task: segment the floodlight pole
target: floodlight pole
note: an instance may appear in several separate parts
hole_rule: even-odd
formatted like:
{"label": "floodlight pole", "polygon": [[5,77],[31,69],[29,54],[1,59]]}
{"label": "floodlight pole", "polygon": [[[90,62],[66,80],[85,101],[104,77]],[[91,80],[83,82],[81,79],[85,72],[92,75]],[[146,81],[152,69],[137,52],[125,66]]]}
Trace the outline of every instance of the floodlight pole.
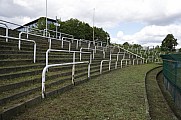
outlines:
{"label": "floodlight pole", "polygon": [[95,7],[93,10],[93,41],[95,47],[94,33],[94,19],[95,11]]}
{"label": "floodlight pole", "polygon": [[46,1],[46,31],[45,29],[46,33],[46,37],[47,35],[47,0]]}

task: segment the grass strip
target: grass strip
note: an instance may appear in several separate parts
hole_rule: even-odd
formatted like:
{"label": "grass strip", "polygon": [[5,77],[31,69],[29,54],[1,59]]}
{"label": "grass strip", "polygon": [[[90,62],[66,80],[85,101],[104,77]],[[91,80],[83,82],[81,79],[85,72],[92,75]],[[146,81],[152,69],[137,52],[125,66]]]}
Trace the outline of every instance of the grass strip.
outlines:
{"label": "grass strip", "polygon": [[162,70],[162,67],[161,67],[154,69],[148,72],[146,78],[146,87],[148,100],[149,106],[149,111],[151,119],[156,120],[175,120],[176,118],[174,114],[168,105],[160,89],[156,80],[156,77],[158,73]]}
{"label": "grass strip", "polygon": [[80,84],[82,85],[77,86],[72,90],[58,96],[45,99],[45,101],[38,105],[28,110],[24,113],[13,119],[37,119],[41,120],[56,119],[72,119],[76,120],[85,119],[94,119],[98,120],[109,119],[118,120],[123,119],[121,120],[134,119],[145,120],[146,118],[145,101],[144,90],[145,92],[144,81],[145,72],[158,65],[150,64],[146,64],[148,65],[143,65],[127,67],[122,69],[115,70],[107,74],[102,75],[91,80],[85,84]]}
{"label": "grass strip", "polygon": [[161,71],[157,77],[157,81],[160,88],[164,96],[164,97],[166,100],[168,104],[178,119],[181,120],[181,109],[179,108],[177,107],[179,106],[176,106],[172,97],[168,90],[167,91],[163,82],[163,75]]}

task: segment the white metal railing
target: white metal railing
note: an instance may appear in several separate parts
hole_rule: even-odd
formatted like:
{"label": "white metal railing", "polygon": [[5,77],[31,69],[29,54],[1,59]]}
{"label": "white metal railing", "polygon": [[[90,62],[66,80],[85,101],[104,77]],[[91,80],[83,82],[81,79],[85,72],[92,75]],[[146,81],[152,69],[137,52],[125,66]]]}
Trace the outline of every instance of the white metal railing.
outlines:
{"label": "white metal railing", "polygon": [[123,68],[123,61],[126,61],[126,67],[128,65],[128,61],[130,61],[130,59],[122,59],[121,62],[121,68]]}
{"label": "white metal railing", "polygon": [[81,40],[77,39],[71,38],[66,37],[62,37],[62,43],[63,45],[63,41],[67,41],[70,40],[69,43],[71,40],[72,44],[75,40],[76,42],[76,49],[78,49],[79,45],[79,41]]}
{"label": "white metal railing", "polygon": [[27,31],[28,32],[21,31],[19,34],[19,38],[21,39],[22,34],[26,34],[27,36],[27,40],[29,37],[29,35],[31,35],[44,38],[48,38],[49,40],[50,36],[49,34],[49,37],[44,36],[32,33],[31,33]]}
{"label": "white metal railing", "polygon": [[91,52],[86,52],[74,51],[62,50],[52,49],[48,49],[46,52],[46,67],[48,64],[48,60],[49,56],[48,58],[49,54],[47,53],[52,52],[62,52],[73,53],[73,62],[75,62],[75,53],[79,53],[90,54],[89,62],[91,63],[92,61],[92,56]]}
{"label": "white metal railing", "polygon": [[103,53],[103,58],[105,58],[105,51],[104,50],[96,49],[96,47],[95,45],[95,49],[91,48],[82,48],[81,46],[80,51],[80,62],[82,58],[82,52],[81,54],[82,50],[91,50],[93,53],[93,59],[95,59],[95,55],[96,51],[102,51]]}
{"label": "white metal railing", "polygon": [[[63,34],[64,35],[66,35],[63,37],[67,36],[67,38],[72,37],[70,38],[74,38],[74,36],[69,34],[56,31],[48,29],[47,30],[48,31],[52,32],[56,34],[56,38],[57,38],[61,39]],[[43,31],[46,32],[46,30],[45,28]],[[59,37],[58,35],[59,33]],[[51,35],[51,34],[50,33],[50,35]]]}
{"label": "white metal railing", "polygon": [[46,81],[45,75],[48,68],[53,67],[60,66],[73,65],[72,70],[72,84],[74,85],[75,84],[74,81],[75,67],[76,64],[83,64],[88,63],[88,78],[90,78],[90,64],[92,64],[88,61],[84,61],[80,62],[76,62],[66,63],[58,64],[46,65],[43,70],[42,73],[42,98],[45,98],[46,91],[45,90],[45,79]]}
{"label": "white metal railing", "polygon": [[80,62],[82,59],[82,51],[83,49],[88,50],[92,50],[93,52],[92,56],[93,54],[92,58],[94,59],[95,50],[90,48],[82,48],[81,46],[80,51]]}
{"label": "white metal railing", "polygon": [[[48,30],[44,29],[43,32],[44,30],[44,34],[49,31],[55,33],[55,38],[57,38],[61,39],[61,32],[56,31],[47,29]],[[50,33],[50,37],[54,37],[51,35]],[[58,35],[59,33],[59,37]]]}
{"label": "white metal railing", "polygon": [[8,29],[9,29],[7,25],[4,23],[0,23],[0,24],[5,26],[6,28],[6,42],[8,42]]}
{"label": "white metal railing", "polygon": [[121,47],[120,48],[122,49],[128,53],[129,53],[136,56],[136,59],[138,57],[142,59],[144,59],[144,58],[136,54],[125,49]]}
{"label": "white metal railing", "polygon": [[[26,28],[26,32],[29,33],[31,33],[33,35],[37,35],[47,37],[47,36],[45,36],[44,30],[41,30],[39,29],[26,26],[23,26]],[[49,36],[50,38],[50,33],[48,31],[46,34],[48,33],[48,38]],[[27,35],[28,37],[28,34]]]}
{"label": "white metal railing", "polygon": [[100,42],[100,47],[104,46],[103,45],[103,42],[101,41],[96,41],[97,45],[98,47]]}
{"label": "white metal railing", "polygon": [[161,62],[163,60],[160,58],[155,58],[155,62]]}
{"label": "white metal railing", "polygon": [[52,44],[52,40],[61,41],[61,48],[65,48],[62,46],[64,46],[64,42],[67,42],[69,45],[68,49],[70,52],[71,48],[71,42],[66,40],[64,40],[53,38],[49,38],[49,49],[51,49]]}
{"label": "white metal railing", "polygon": [[21,43],[21,38],[23,33],[26,34],[27,34],[27,40],[29,37],[28,35],[31,35],[41,37],[50,39],[50,37],[40,36],[42,35],[33,34],[28,32],[24,32],[22,30],[19,34],[19,50],[21,46],[20,47]]}
{"label": "white metal railing", "polygon": [[115,69],[117,69],[118,62],[119,60],[119,56],[123,56],[123,60],[125,58],[125,54],[119,54],[123,52],[119,52],[116,54],[111,54],[111,58],[112,60],[112,56],[116,56],[116,58]]}
{"label": "white metal railing", "polygon": [[140,60],[141,63],[139,64],[144,64],[144,59],[133,59],[133,65],[135,65],[135,62],[136,60],[138,65]]}
{"label": "white metal railing", "polygon": [[[62,41],[60,42],[62,42],[61,47],[61,48],[65,48],[63,46],[65,41],[66,42],[69,44],[69,48],[68,48],[70,52],[71,48],[71,42],[70,41],[58,39],[44,36],[31,33],[27,32],[20,32],[19,35],[19,39],[21,39],[21,37],[23,33],[26,34],[27,34],[27,38],[28,40],[28,35],[39,36],[37,37],[47,38],[49,42],[49,49],[51,49],[52,44],[52,40]],[[50,37],[50,32],[49,35]],[[18,41],[20,42],[22,41]],[[18,44],[20,45],[20,43]],[[18,47],[20,48],[20,46]]]}
{"label": "white metal railing", "polygon": [[[22,41],[33,42],[34,44],[34,59],[33,60],[35,64],[36,61],[36,42],[34,40],[22,39],[17,38],[13,37],[9,37],[0,35],[0,37],[5,38],[16,40]],[[19,42],[19,46],[18,44],[19,48],[19,50],[22,48],[20,47],[21,45],[20,46],[21,42]]]}
{"label": "white metal railing", "polygon": [[73,38],[74,38],[74,36],[66,33],[61,33],[61,37],[63,35],[69,36]]}
{"label": "white metal railing", "polygon": [[111,69],[111,60],[102,60],[100,66],[100,74],[102,74],[102,70],[103,62],[107,62],[105,61],[109,62],[109,72]]}

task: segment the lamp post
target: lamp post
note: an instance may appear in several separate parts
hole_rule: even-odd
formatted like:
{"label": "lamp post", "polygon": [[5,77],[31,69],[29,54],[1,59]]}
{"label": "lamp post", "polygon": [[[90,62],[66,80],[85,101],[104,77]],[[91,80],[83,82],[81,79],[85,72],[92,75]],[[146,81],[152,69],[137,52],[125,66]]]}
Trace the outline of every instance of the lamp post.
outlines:
{"label": "lamp post", "polygon": [[93,41],[95,47],[94,33],[94,19],[95,11],[95,7],[93,10]]}
{"label": "lamp post", "polygon": [[46,38],[47,36],[47,0],[46,1],[46,28],[45,33],[46,31]]}

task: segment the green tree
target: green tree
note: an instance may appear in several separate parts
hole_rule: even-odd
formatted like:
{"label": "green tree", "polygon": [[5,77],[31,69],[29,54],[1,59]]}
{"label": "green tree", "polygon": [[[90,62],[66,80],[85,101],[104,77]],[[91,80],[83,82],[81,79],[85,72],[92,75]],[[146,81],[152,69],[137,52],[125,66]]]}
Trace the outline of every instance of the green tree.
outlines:
{"label": "green tree", "polygon": [[162,43],[161,47],[162,51],[167,51],[172,52],[170,51],[175,51],[175,46],[177,46],[178,45],[177,40],[177,38],[176,40],[172,34],[168,34],[162,42]]}
{"label": "green tree", "polygon": [[181,48],[179,48],[179,52],[181,52]]}
{"label": "green tree", "polygon": [[[58,31],[63,33],[70,34],[74,36],[74,38],[80,39],[93,40],[93,28],[87,23],[80,21],[81,20],[71,18],[70,20],[64,21],[60,21],[59,19],[58,23],[60,24],[60,27],[58,27]],[[108,37],[108,41],[110,45],[110,37],[108,33],[101,28],[95,27],[94,28],[94,34],[95,38],[94,39],[99,41],[103,41],[103,42],[107,43],[107,39]],[[46,25],[45,26],[46,22],[45,24],[45,18],[40,18],[42,19],[39,19],[37,23],[37,27],[36,28],[43,30],[44,30]],[[55,32],[56,28],[54,24],[48,24],[48,29],[50,30],[54,30]],[[50,32],[54,37],[55,33],[51,32]]]}
{"label": "green tree", "polygon": [[[76,19],[70,18],[72,19],[62,22],[60,21],[61,28],[60,31],[64,33],[70,34],[72,35],[76,38],[89,40],[93,40],[93,28],[87,23],[80,21],[77,19]],[[107,38],[109,38],[109,44],[110,42],[110,37],[108,33],[101,28],[95,27],[94,28],[94,39],[97,40],[105,42],[107,42]]]}

